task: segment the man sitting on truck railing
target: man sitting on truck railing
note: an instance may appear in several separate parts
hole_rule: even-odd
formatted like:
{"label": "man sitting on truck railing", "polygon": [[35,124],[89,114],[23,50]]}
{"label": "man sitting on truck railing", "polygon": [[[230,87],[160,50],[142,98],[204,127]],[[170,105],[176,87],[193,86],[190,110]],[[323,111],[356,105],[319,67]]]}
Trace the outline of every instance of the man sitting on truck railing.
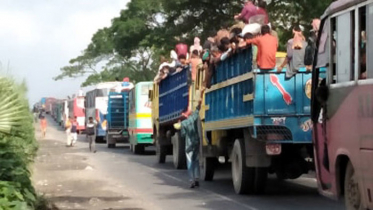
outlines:
{"label": "man sitting on truck railing", "polygon": [[287,65],[286,78],[290,78],[294,76],[299,70],[301,68],[305,67],[304,61],[305,55],[305,51],[308,45],[300,27],[296,25],[293,29],[293,38],[287,41],[287,55],[283,63],[278,67],[277,72],[281,72],[283,68]]}

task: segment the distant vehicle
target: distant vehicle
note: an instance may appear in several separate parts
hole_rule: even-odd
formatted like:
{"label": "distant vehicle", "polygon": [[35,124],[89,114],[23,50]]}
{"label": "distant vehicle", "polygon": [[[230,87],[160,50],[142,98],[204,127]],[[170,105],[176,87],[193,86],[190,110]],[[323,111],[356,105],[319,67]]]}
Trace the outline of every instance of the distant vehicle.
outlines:
{"label": "distant vehicle", "polygon": [[106,118],[108,107],[108,99],[109,93],[112,88],[119,87],[121,86],[122,82],[104,82],[106,83],[101,83],[97,85],[91,90],[86,93],[85,106],[85,120],[87,125],[89,117],[91,117],[96,120],[97,124],[96,137],[96,142],[102,141],[106,141],[105,136],[106,138],[107,122]]}
{"label": "distant vehicle", "polygon": [[108,108],[106,117],[107,121],[107,128],[106,137],[107,147],[111,148],[115,147],[117,143],[128,143],[129,137],[128,129],[129,121],[129,109],[128,98],[129,92],[133,88],[133,84],[129,82],[125,82],[120,85],[122,86],[116,87],[111,89],[108,98]]}
{"label": "distant vehicle", "polygon": [[[325,12],[322,18],[316,55],[314,63],[312,86],[312,118],[314,126],[313,134],[317,176],[319,192],[323,195],[335,199],[344,199],[346,210],[373,209],[373,133],[372,129],[373,121],[373,0],[345,0],[343,1],[334,1]],[[327,68],[326,79],[319,80],[322,68]]]}
{"label": "distant vehicle", "polygon": [[59,125],[61,126],[62,124],[62,113],[63,107],[62,107],[64,103],[64,100],[59,100],[56,105],[55,110],[55,120],[58,124]]}
{"label": "distant vehicle", "polygon": [[39,108],[45,108],[46,101],[46,97],[42,97],[44,98],[41,98],[40,105],[41,107]]}
{"label": "distant vehicle", "polygon": [[157,150],[157,163],[165,163],[166,157],[168,155],[173,155],[173,161],[175,169],[186,169],[185,139],[180,136],[180,132],[175,131],[173,124],[177,122],[181,119],[181,114],[188,106],[190,101],[192,101],[192,94],[190,94],[190,88],[188,82],[190,72],[190,68],[184,68],[181,72],[168,75],[160,84],[154,83],[153,91],[151,91],[152,113],[153,136]]}
{"label": "distant vehicle", "polygon": [[78,133],[82,133],[85,129],[85,110],[84,112],[85,106],[85,97],[83,96],[78,96],[74,98],[69,100],[68,99],[68,103],[69,117],[73,119],[76,117],[77,119],[77,129]]}
{"label": "distant vehicle", "polygon": [[153,82],[138,82],[132,90],[129,95],[129,129],[128,127],[130,138],[130,147],[133,153],[138,154],[143,153],[146,146],[154,145],[154,141],[152,137],[153,132],[151,116],[151,103],[149,99],[149,91],[153,89]]}
{"label": "distant vehicle", "polygon": [[52,110],[52,105],[55,103],[56,99],[51,97],[49,97],[45,99],[45,107],[44,107],[46,114],[51,114]]}
{"label": "distant vehicle", "polygon": [[68,100],[63,100],[63,102],[61,104],[61,118],[62,116],[61,123],[61,127],[64,128],[65,128],[66,124],[69,119],[69,113]]}

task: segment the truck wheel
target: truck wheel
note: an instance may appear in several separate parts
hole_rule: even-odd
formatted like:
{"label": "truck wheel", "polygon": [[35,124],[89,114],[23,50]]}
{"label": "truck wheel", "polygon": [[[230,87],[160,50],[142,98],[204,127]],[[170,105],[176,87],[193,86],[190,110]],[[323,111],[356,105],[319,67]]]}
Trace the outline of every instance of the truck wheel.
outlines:
{"label": "truck wheel", "polygon": [[95,139],[96,144],[97,143],[102,143],[100,141],[100,137],[96,136]]}
{"label": "truck wheel", "polygon": [[234,188],[236,193],[239,194],[244,194],[253,193],[255,188],[255,168],[250,167],[246,167],[245,149],[244,144],[244,140],[240,139],[237,139],[234,144],[233,150],[232,153],[232,176]]}
{"label": "truck wheel", "polygon": [[361,197],[359,184],[356,176],[351,162],[348,162],[346,170],[344,183],[345,201],[345,205],[347,210],[358,210],[362,209],[362,201]]}
{"label": "truck wheel", "polygon": [[255,194],[263,194],[265,191],[266,186],[268,177],[268,168],[266,167],[258,167],[256,168],[255,169]]}
{"label": "truck wheel", "polygon": [[185,144],[185,140],[182,138],[181,137],[180,132],[178,132],[172,137],[174,138],[173,145],[173,157],[174,167],[177,169],[186,169],[186,163]]}
{"label": "truck wheel", "polygon": [[200,175],[202,180],[207,181],[212,181],[214,176],[215,167],[217,162],[217,159],[213,157],[205,157],[200,160]]}
{"label": "truck wheel", "polygon": [[113,139],[111,136],[112,135],[107,134],[106,137],[106,143],[108,148],[115,148],[116,144],[115,146],[115,143],[112,143]]}
{"label": "truck wheel", "polygon": [[135,154],[143,154],[145,149],[144,145],[142,145],[136,144],[138,145],[133,145],[133,149]]}
{"label": "truck wheel", "polygon": [[159,141],[160,140],[156,138],[156,154],[158,163],[165,163],[167,151],[165,146],[160,145]]}

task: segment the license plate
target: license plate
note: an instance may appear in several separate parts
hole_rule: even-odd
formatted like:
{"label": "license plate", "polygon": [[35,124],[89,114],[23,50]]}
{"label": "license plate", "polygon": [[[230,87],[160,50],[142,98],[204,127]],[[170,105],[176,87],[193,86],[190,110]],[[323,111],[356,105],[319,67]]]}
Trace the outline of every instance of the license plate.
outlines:
{"label": "license plate", "polygon": [[266,151],[267,155],[280,155],[282,150],[281,144],[266,144]]}

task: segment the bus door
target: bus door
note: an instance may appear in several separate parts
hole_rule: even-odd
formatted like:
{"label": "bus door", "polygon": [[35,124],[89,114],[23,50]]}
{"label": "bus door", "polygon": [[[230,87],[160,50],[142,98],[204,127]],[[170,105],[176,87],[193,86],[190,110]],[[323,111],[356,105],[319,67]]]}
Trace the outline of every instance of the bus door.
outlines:
{"label": "bus door", "polygon": [[152,83],[144,83],[139,91],[138,97],[136,103],[136,114],[140,116],[139,117],[136,124],[137,124],[136,128],[139,128],[147,133],[151,133],[152,131],[151,116],[151,102],[149,101],[148,94],[150,89],[151,91],[152,87]]}
{"label": "bus door", "polygon": [[363,190],[365,195],[364,197],[368,208],[373,209],[373,137],[373,133],[372,129],[373,121],[373,94],[372,90],[373,86],[373,1],[365,6],[359,8],[359,18],[362,23],[360,29],[362,31],[361,35],[363,36],[361,42],[365,44],[362,54],[362,68],[360,73],[362,74],[359,79],[365,80],[363,84],[359,87],[362,94],[358,95],[359,106],[358,117],[359,123],[357,132],[360,134],[360,153],[361,173],[363,180]]}
{"label": "bus door", "polygon": [[[321,24],[319,35],[317,56],[315,59],[314,65],[316,65],[317,71],[313,71],[312,80],[312,93],[313,95],[311,104],[312,110],[312,119],[314,124],[313,129],[313,135],[315,151],[314,155],[316,156],[314,160],[316,164],[316,169],[319,187],[323,191],[330,191],[332,186],[331,185],[331,177],[329,167],[328,139],[327,119],[326,116],[327,105],[326,101],[322,104],[318,102],[317,98],[315,95],[316,89],[321,89],[321,85],[325,89],[327,89],[327,82],[331,76],[327,73],[326,78],[318,84],[317,81],[319,81],[320,75],[320,68],[329,65],[329,61],[330,45],[331,41],[329,31],[330,27],[330,23],[329,18],[323,20]],[[328,67],[327,72],[331,71]]]}

